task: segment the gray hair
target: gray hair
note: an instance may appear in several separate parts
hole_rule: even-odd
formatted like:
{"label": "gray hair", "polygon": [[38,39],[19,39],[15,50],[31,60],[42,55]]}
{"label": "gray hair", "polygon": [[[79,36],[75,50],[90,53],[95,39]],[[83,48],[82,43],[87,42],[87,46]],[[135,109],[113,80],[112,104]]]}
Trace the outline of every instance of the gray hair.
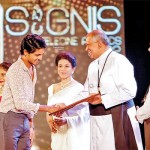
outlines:
{"label": "gray hair", "polygon": [[93,39],[94,42],[100,41],[104,44],[108,46],[110,43],[109,39],[105,33],[103,32],[105,31],[99,30],[95,30],[91,31],[90,33],[88,33],[86,37],[89,37],[90,35],[91,39]]}

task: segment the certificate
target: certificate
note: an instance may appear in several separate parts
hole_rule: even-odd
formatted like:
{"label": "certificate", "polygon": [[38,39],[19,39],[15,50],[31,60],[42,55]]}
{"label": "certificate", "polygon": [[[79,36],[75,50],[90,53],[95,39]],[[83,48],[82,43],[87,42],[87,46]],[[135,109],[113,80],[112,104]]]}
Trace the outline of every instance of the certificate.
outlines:
{"label": "certificate", "polygon": [[68,110],[77,105],[84,102],[91,102],[95,99],[96,99],[97,96],[99,96],[99,92],[98,94],[95,94],[88,97],[75,102],[69,105],[65,106],[64,107],[54,111],[48,114],[51,115],[58,113],[62,113],[67,110]]}

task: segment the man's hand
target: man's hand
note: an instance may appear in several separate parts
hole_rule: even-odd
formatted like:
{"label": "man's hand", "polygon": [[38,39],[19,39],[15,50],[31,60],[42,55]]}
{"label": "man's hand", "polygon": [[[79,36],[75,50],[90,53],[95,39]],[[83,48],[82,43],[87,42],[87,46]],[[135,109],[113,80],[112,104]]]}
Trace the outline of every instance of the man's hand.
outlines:
{"label": "man's hand", "polygon": [[[102,102],[101,95],[98,95],[96,96],[92,99],[88,101],[90,104],[95,105],[103,103]],[[91,94],[91,95],[95,95],[93,94],[95,93]]]}
{"label": "man's hand", "polygon": [[30,127],[30,136],[29,134],[30,142],[30,148],[32,146],[34,137],[34,126],[33,119],[29,119]]}
{"label": "man's hand", "polygon": [[64,103],[59,103],[57,104],[52,105],[47,107],[49,107],[48,110],[49,113],[53,113],[53,112],[57,111],[66,106]]}
{"label": "man's hand", "polygon": [[[66,105],[63,103],[59,103],[55,104],[56,107],[60,107],[59,108],[58,110],[65,107]],[[63,116],[61,115],[65,112],[62,111],[60,112],[54,113],[54,115],[58,117]]]}
{"label": "man's hand", "polygon": [[34,137],[34,130],[31,126],[30,129],[30,138],[29,136],[30,140],[30,148],[32,146]]}

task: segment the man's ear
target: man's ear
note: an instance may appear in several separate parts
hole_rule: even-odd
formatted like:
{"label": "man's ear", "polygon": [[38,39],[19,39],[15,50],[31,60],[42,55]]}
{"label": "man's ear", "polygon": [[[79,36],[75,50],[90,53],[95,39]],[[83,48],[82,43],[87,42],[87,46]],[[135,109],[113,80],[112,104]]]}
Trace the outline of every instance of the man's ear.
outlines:
{"label": "man's ear", "polygon": [[27,56],[29,54],[27,50],[25,48],[24,50],[24,55]]}
{"label": "man's ear", "polygon": [[98,48],[101,48],[102,46],[102,44],[99,40],[98,44]]}

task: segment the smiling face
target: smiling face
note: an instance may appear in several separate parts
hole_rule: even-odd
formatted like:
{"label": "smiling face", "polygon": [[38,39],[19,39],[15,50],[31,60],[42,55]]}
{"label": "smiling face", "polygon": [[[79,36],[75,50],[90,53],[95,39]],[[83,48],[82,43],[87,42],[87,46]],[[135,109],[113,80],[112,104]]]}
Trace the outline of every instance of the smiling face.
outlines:
{"label": "smiling face", "polygon": [[45,49],[43,48],[39,49],[35,49],[37,50],[33,53],[28,53],[25,49],[24,54],[25,56],[24,59],[25,57],[24,61],[27,66],[35,65],[39,64],[39,63],[42,59],[43,55],[45,51]]}
{"label": "smiling face", "polygon": [[89,35],[88,37],[87,35],[86,42],[86,47],[85,51],[87,52],[89,57],[92,59],[97,59],[101,54],[101,49],[102,43],[99,41],[94,41],[92,37]]}
{"label": "smiling face", "polygon": [[88,54],[90,58],[95,59],[99,58],[99,57],[109,49],[109,45],[110,43],[108,38],[106,34],[101,30],[94,30],[90,32],[89,32],[86,37],[86,48],[85,50]]}
{"label": "smiling face", "polygon": [[4,68],[0,67],[0,86],[4,86],[5,81],[6,73],[7,72]]}
{"label": "smiling face", "polygon": [[71,77],[74,72],[75,68],[73,68],[70,62],[66,59],[60,59],[58,63],[57,69],[58,73],[58,74],[62,80],[66,79]]}

